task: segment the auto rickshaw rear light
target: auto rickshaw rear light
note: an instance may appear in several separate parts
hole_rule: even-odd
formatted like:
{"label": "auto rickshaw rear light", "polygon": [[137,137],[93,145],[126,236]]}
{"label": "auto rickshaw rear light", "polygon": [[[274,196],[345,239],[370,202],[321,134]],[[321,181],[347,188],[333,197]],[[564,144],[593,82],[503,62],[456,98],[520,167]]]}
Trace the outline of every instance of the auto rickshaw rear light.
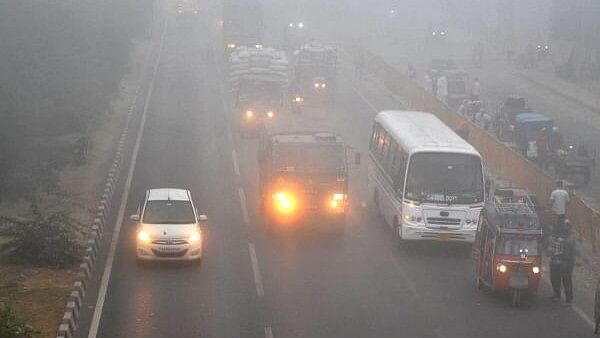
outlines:
{"label": "auto rickshaw rear light", "polygon": [[537,266],[533,266],[532,271],[535,274],[539,274],[540,272],[540,268]]}
{"label": "auto rickshaw rear light", "polygon": [[507,270],[507,266],[503,264],[498,264],[496,268],[498,269],[496,270],[502,273],[505,273]]}

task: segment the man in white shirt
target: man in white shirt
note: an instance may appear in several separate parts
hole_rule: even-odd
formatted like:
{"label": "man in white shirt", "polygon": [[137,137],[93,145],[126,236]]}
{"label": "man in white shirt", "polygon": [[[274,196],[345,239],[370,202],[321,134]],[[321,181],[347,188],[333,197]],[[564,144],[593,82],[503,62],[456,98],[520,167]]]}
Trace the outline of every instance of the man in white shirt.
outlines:
{"label": "man in white shirt", "polygon": [[570,200],[569,194],[563,187],[563,183],[560,179],[556,183],[557,188],[551,192],[550,198],[550,202],[552,206],[552,209],[556,215],[557,219],[554,231],[561,230],[564,225],[567,206]]}

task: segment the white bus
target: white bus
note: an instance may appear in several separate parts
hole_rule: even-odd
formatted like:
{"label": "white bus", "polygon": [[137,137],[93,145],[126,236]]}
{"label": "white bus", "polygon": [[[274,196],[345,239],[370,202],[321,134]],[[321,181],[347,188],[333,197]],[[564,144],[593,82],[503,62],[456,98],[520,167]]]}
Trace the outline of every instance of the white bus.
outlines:
{"label": "white bus", "polygon": [[431,113],[408,111],[383,111],[376,116],[370,143],[368,177],[369,189],[372,194],[375,207],[392,229],[399,240],[428,240],[474,242],[475,235],[480,214],[484,201],[484,179],[482,161],[479,153],[469,144]]}

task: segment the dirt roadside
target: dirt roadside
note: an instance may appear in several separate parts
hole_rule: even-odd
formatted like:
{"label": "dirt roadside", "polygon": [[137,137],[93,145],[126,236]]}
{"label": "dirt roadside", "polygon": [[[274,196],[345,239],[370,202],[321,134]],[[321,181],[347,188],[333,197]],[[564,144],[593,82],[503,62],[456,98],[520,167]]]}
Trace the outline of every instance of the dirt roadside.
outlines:
{"label": "dirt roadside", "polygon": [[[112,109],[104,114],[93,134],[86,164],[76,167],[67,167],[60,174],[58,192],[53,194],[38,194],[35,199],[41,211],[66,211],[77,223],[86,225],[91,224],[94,211],[116,149],[120,134],[126,124],[127,114],[137,93],[146,61],[152,45],[148,40],[134,42],[131,53],[129,70],[120,83],[120,94],[111,103]],[[73,284],[79,275],[77,269],[55,269],[16,264],[0,261],[0,301],[12,304],[19,315],[41,332],[41,337],[54,337],[63,315],[65,305]],[[0,203],[0,216],[27,219],[31,218],[30,204],[25,200]]]}

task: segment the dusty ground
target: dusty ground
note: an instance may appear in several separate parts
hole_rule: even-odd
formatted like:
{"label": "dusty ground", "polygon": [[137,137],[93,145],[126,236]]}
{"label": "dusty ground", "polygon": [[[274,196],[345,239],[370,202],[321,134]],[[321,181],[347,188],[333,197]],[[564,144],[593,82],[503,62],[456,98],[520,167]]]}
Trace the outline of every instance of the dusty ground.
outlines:
{"label": "dusty ground", "polygon": [[[67,167],[60,175],[59,190],[52,194],[39,193],[36,197],[36,202],[42,212],[66,210],[73,219],[84,226],[90,224],[96,204],[108,172],[120,134],[126,121],[126,114],[133,101],[149,46],[138,42],[133,50],[132,57],[131,72],[122,80],[120,95],[112,101],[113,110],[104,115],[93,135],[87,163],[77,167]],[[42,337],[53,337],[61,320],[68,295],[78,276],[77,271],[68,269],[52,269],[13,264],[0,261],[0,302],[5,301],[13,305],[20,316],[42,332]],[[0,215],[25,219],[31,218],[30,202],[22,200],[0,203]],[[0,237],[0,243],[7,240]]]}

